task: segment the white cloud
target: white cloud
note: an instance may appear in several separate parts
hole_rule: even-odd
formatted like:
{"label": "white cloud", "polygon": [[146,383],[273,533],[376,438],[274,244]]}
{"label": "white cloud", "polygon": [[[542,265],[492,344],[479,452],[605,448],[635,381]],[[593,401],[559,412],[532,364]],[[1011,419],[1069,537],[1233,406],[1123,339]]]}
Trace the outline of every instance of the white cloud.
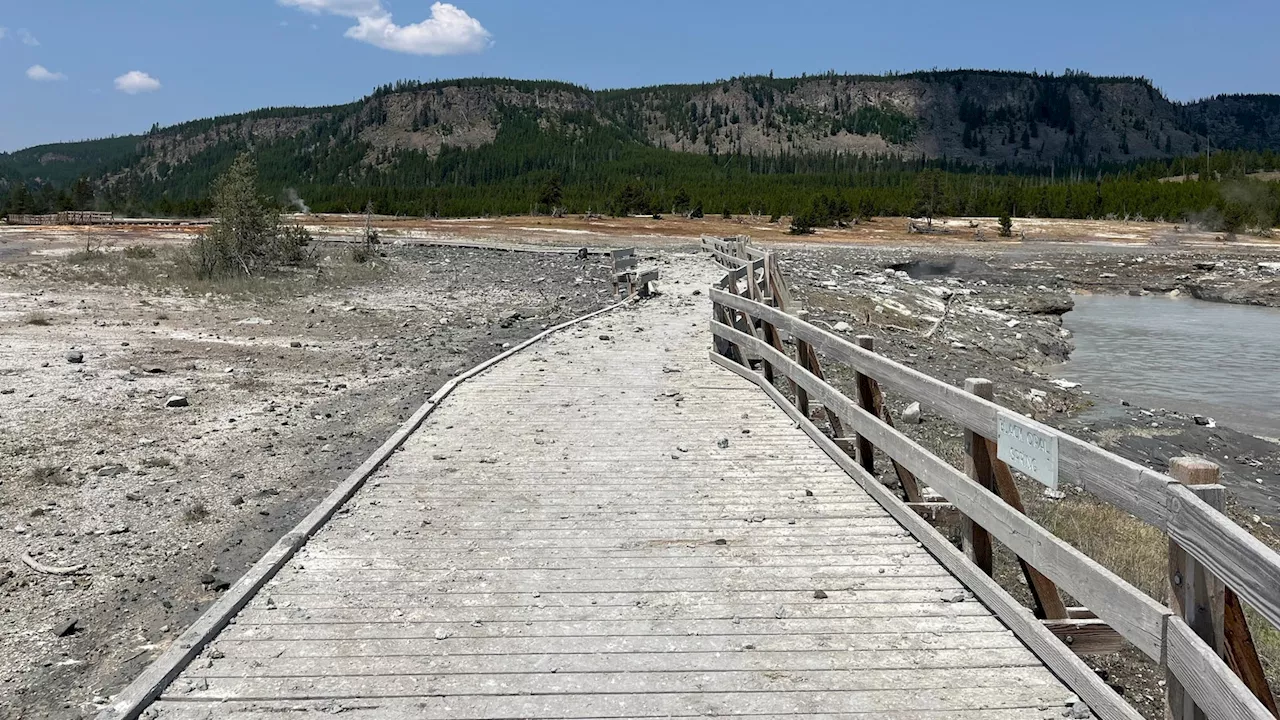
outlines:
{"label": "white cloud", "polygon": [[144,72],[134,70],[116,78],[115,83],[116,90],[133,95],[145,92],[151,92],[161,88],[161,83],[155,78]]}
{"label": "white cloud", "polygon": [[25,29],[19,29],[17,32],[18,37],[23,44],[30,46],[39,46],[40,44],[38,40],[33,36],[29,30]]}
{"label": "white cloud", "polygon": [[480,22],[453,4],[438,1],[432,4],[430,17],[418,23],[401,26],[394,23],[392,16],[382,5],[380,0],[277,0],[281,5],[298,8],[311,13],[324,13],[356,19],[357,25],[348,29],[345,36],[387,50],[409,54],[438,56],[481,52],[492,44],[492,36]]}
{"label": "white cloud", "polygon": [[40,65],[34,65],[25,72],[28,78],[34,81],[41,82],[49,82],[66,80],[67,76],[60,72],[53,72]]}
{"label": "white cloud", "polygon": [[6,38],[8,34],[8,28],[4,27],[0,27],[0,41]]}

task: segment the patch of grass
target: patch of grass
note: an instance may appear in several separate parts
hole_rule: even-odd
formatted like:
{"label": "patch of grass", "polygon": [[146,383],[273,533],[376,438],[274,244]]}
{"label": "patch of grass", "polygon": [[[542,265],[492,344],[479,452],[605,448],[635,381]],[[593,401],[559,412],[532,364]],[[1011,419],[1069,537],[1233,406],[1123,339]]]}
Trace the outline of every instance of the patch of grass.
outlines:
{"label": "patch of grass", "polygon": [[1069,495],[1065,499],[1044,505],[1040,523],[1056,535],[1154,598],[1164,598],[1166,594],[1168,559],[1168,539],[1159,529],[1140,521],[1118,508],[1086,497]]}
{"label": "patch of grass", "polygon": [[110,254],[99,249],[88,249],[88,248],[69,255],[65,258],[67,262],[78,265],[104,262],[110,259]]}
{"label": "patch of grass", "polygon": [[133,245],[125,248],[122,253],[125,258],[132,259],[151,259],[156,257],[156,251],[150,247],[139,245]]}
{"label": "patch of grass", "polygon": [[197,500],[185,509],[183,513],[183,519],[190,523],[201,522],[209,517],[211,513],[202,501]]}
{"label": "patch of grass", "polygon": [[370,262],[378,258],[378,253],[376,248],[366,243],[353,244],[350,250],[350,258],[352,262],[362,264]]}
{"label": "patch of grass", "polygon": [[51,465],[35,466],[27,471],[26,477],[30,483],[43,486],[69,487],[74,485],[74,478],[63,471],[61,467]]}
{"label": "patch of grass", "polygon": [[32,311],[24,316],[23,321],[25,325],[40,326],[48,326],[52,324],[51,318],[46,313],[39,311]]}

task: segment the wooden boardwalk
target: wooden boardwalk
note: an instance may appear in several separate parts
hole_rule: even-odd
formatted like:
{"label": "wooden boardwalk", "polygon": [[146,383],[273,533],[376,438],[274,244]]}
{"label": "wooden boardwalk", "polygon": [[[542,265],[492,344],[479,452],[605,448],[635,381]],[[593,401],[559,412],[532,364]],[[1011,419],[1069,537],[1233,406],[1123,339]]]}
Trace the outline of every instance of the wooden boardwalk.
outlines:
{"label": "wooden boardwalk", "polygon": [[756,386],[709,362],[707,287],[720,273],[702,260],[669,271],[684,282],[664,284],[670,294],[553,336],[462,385],[153,704],[147,714],[164,718],[275,718],[334,714],[357,718],[628,718],[810,715],[891,718],[1060,718],[1076,698],[1002,624],[795,426]]}

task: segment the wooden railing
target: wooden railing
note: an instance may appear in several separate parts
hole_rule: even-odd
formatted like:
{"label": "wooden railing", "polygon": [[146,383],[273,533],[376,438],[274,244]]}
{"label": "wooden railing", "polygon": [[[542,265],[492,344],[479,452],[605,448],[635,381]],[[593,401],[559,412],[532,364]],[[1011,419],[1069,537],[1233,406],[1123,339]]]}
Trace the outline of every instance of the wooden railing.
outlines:
{"label": "wooden railing", "polygon": [[[1114,649],[1105,639],[1114,632],[1166,669],[1171,718],[1270,718],[1278,716],[1244,617],[1241,599],[1274,625],[1280,626],[1280,555],[1222,514],[1223,491],[1213,464],[1186,458],[1174,461],[1170,476],[1149,469],[995,404],[987,381],[975,379],[958,388],[874,353],[870,337],[852,342],[800,319],[773,254],[752,246],[747,238],[703,238],[702,245],[728,272],[712,291],[713,360],[759,385],[819,444],[1038,654],[1101,717],[1140,717],[1131,707],[1105,685],[1071,651]],[[1158,602],[1024,515],[1011,469],[999,459],[999,423],[1020,427],[1056,446],[1056,476],[1166,532],[1169,539],[1170,605]],[[965,429],[966,469],[962,472],[894,428],[881,394],[881,385]],[[991,539],[1000,541],[1018,557],[1036,606],[1034,616],[991,579]],[[920,517],[941,506],[924,494],[929,487],[963,518],[963,554]],[[825,380],[819,359],[848,366],[854,373],[857,399],[848,398]],[[873,447],[890,457],[904,497],[900,498],[874,476]],[[819,406],[830,425],[830,436],[811,421]],[[1059,587],[1083,607],[1066,607],[1058,593]]]}

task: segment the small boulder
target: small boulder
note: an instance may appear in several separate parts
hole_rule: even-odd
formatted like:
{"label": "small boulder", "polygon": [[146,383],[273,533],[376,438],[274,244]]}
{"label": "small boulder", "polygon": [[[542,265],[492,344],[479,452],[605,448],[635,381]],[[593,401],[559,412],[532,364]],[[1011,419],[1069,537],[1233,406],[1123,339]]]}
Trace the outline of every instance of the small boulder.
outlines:
{"label": "small boulder", "polygon": [[837,332],[848,332],[852,329],[849,323],[842,321],[836,323],[832,328]]}
{"label": "small boulder", "polygon": [[173,395],[168,398],[165,403],[165,407],[170,408],[180,408],[189,406],[189,400],[184,396]]}
{"label": "small boulder", "polygon": [[57,637],[65,637],[77,632],[78,618],[71,618],[60,623],[53,628],[52,632]]}
{"label": "small boulder", "polygon": [[920,424],[922,420],[922,410],[919,402],[914,402],[903,411],[902,418],[902,422],[906,424]]}
{"label": "small boulder", "polygon": [[84,359],[83,353],[78,351],[67,352],[65,357],[66,362],[73,364],[79,364],[83,363]]}

